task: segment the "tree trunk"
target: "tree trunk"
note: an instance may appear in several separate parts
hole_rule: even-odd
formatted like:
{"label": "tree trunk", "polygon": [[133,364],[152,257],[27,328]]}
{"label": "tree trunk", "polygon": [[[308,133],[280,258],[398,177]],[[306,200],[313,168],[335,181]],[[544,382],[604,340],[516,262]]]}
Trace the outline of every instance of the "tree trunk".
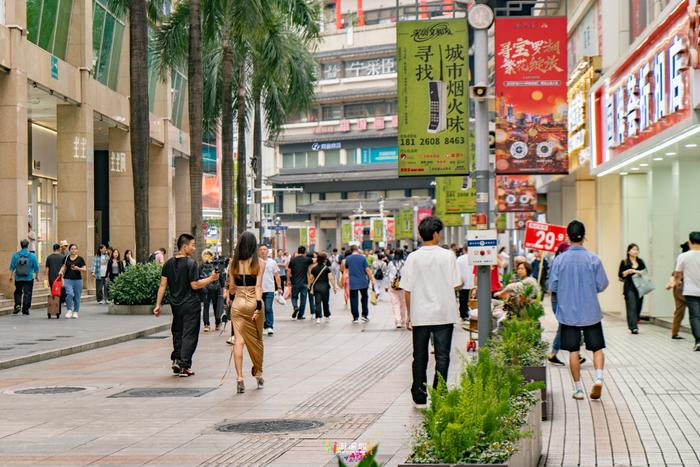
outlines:
{"label": "tree trunk", "polygon": [[150,254],[149,235],[149,145],[150,141],[148,83],[148,40],[146,10],[146,0],[132,0],[129,11],[130,83],[130,142],[133,179],[135,229],[135,251],[136,257],[139,261],[146,262]]}
{"label": "tree trunk", "polygon": [[233,196],[234,175],[233,144],[234,137],[233,132],[233,77],[234,69],[232,49],[226,45],[223,49],[222,66],[222,113],[221,128],[222,150],[222,227],[221,231],[222,249],[222,254],[227,257],[232,257],[234,240],[233,231],[233,211],[234,207]]}
{"label": "tree trunk", "polygon": [[253,169],[255,177],[255,200],[258,211],[259,219],[259,235],[260,243],[263,244],[263,235],[264,231],[263,227],[262,210],[262,127],[262,121],[260,97],[260,91],[255,91],[254,104],[255,108],[254,113],[253,144]]}
{"label": "tree trunk", "polygon": [[191,232],[196,241],[197,251],[195,258],[200,258],[199,254],[205,246],[204,233],[201,227],[203,222],[202,213],[202,152],[203,130],[203,91],[202,46],[200,10],[200,0],[189,0],[190,5],[189,18],[189,43],[188,66],[188,101],[190,140],[190,153],[189,166],[191,206]]}
{"label": "tree trunk", "polygon": [[246,147],[245,143],[246,123],[246,64],[244,59],[240,61],[238,71],[237,108],[238,142],[237,157],[237,198],[236,203],[237,223],[237,235],[239,236],[246,231],[247,223],[247,191],[246,168]]}

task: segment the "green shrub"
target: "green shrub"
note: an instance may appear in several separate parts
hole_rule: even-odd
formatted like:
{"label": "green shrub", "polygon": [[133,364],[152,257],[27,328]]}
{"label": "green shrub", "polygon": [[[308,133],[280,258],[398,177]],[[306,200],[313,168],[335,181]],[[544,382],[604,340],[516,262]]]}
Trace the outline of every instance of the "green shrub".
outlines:
{"label": "green shrub", "polygon": [[513,316],[504,322],[500,340],[492,340],[489,345],[499,361],[503,361],[507,365],[516,367],[541,365],[546,356],[548,345],[541,337],[542,331],[541,327],[538,321],[527,319],[523,319]]}
{"label": "green shrub", "polygon": [[[155,305],[157,296],[157,292],[160,284],[162,267],[154,263],[149,263],[145,264],[137,264],[128,268],[121,274],[117,278],[114,282],[110,283],[109,292],[113,303],[119,305]],[[163,301],[164,304],[168,303],[168,293],[166,288],[166,295]]]}

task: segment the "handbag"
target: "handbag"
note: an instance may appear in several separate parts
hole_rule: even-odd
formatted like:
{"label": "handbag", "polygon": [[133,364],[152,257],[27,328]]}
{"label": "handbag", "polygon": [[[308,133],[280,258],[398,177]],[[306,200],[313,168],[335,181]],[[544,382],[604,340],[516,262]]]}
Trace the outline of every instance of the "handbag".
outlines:
{"label": "handbag", "polygon": [[647,271],[643,270],[638,274],[633,275],[632,280],[638,292],[640,297],[642,297],[652,292],[655,288],[650,279]]}
{"label": "handbag", "polygon": [[56,297],[60,297],[61,295],[61,291],[63,287],[63,281],[60,275],[53,281],[51,288],[51,296]]}
{"label": "handbag", "polygon": [[314,280],[309,287],[309,295],[313,295],[313,287],[322,274],[325,270],[327,266],[325,264]]}
{"label": "handbag", "polygon": [[400,284],[401,276],[401,270],[403,266],[406,263],[402,262],[400,267],[398,268],[394,278],[391,282],[391,288],[395,290],[401,290]]}

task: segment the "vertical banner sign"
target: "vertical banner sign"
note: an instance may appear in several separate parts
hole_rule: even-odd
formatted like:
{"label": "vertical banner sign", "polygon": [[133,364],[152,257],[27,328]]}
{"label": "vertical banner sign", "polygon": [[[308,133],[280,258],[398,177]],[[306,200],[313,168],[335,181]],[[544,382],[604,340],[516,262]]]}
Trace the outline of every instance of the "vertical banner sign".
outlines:
{"label": "vertical banner sign", "polygon": [[500,212],[528,212],[537,210],[537,195],[536,188],[533,181],[530,176],[496,176],[496,190],[497,210]]}
{"label": "vertical banner sign", "polygon": [[396,239],[395,224],[395,219],[393,218],[390,218],[386,219],[386,240],[387,242],[391,242],[395,240]]}
{"label": "vertical banner sign", "polygon": [[417,224],[420,224],[421,221],[426,218],[432,215],[433,214],[432,209],[428,208],[420,208],[422,209],[418,209],[417,216]]}
{"label": "vertical banner sign", "polygon": [[469,172],[468,135],[469,119],[468,102],[468,45],[467,24],[463,18],[437,21],[410,21],[397,23],[398,107],[399,176],[465,175]]}
{"label": "vertical banner sign", "polygon": [[317,245],[316,244],[316,227],[312,226],[308,228],[308,242],[309,246]]}
{"label": "vertical banner sign", "polygon": [[472,213],[476,212],[476,189],[473,183],[471,187],[467,187],[469,181],[464,177],[442,177],[436,178],[436,214],[441,217],[447,214],[453,214]]}
{"label": "vertical banner sign", "polygon": [[372,220],[372,226],[373,240],[376,242],[384,242],[384,222],[382,218],[376,218]]}
{"label": "vertical banner sign", "polygon": [[342,222],[342,236],[341,240],[343,245],[348,245],[352,240],[352,224],[348,222],[344,222],[343,224]]}
{"label": "vertical banner sign", "polygon": [[357,223],[353,223],[353,241],[361,244],[362,243],[364,239],[364,235],[363,230],[364,230],[364,226],[362,222],[355,222]]}
{"label": "vertical banner sign", "polygon": [[397,240],[408,240],[413,239],[413,216],[414,214],[412,209],[401,209],[398,214],[398,219],[396,227],[396,236]]}
{"label": "vertical banner sign", "polygon": [[300,234],[299,245],[301,246],[308,247],[308,228],[304,227],[300,229]]}
{"label": "vertical banner sign", "polygon": [[518,17],[514,18],[497,18],[495,28],[496,118],[496,170],[498,174],[568,174],[567,138],[568,134],[567,109],[567,17]]}

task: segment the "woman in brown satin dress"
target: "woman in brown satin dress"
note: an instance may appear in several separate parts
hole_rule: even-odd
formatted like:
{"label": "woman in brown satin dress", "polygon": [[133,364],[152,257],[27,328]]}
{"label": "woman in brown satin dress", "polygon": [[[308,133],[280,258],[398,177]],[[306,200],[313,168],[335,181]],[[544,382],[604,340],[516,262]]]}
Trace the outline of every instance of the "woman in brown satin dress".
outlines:
{"label": "woman in brown satin dress", "polygon": [[243,347],[247,347],[252,363],[252,375],[256,378],[258,388],[262,388],[264,383],[262,375],[264,347],[263,342],[263,335],[264,313],[262,301],[262,279],[264,266],[257,256],[257,240],[251,232],[245,232],[241,236],[229,265],[227,285],[225,293],[227,300],[232,300],[231,312],[232,324],[235,330],[234,361],[237,378],[237,393],[245,393],[245,388],[243,374]]}

